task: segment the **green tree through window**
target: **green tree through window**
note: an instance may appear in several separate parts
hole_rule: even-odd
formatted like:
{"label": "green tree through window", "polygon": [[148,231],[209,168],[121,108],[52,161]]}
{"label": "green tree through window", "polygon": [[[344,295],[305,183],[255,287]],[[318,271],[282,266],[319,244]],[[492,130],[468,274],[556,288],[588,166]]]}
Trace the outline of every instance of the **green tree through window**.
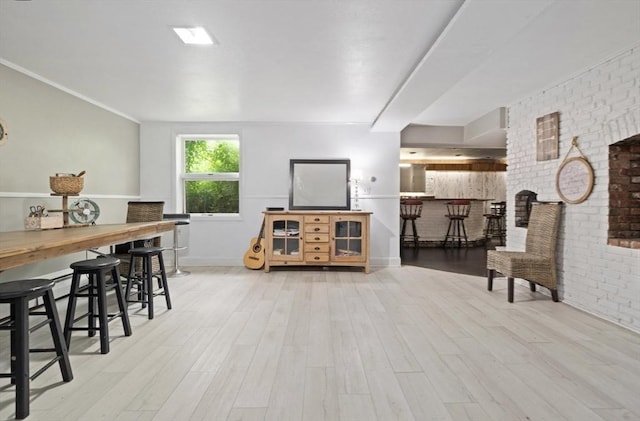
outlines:
{"label": "green tree through window", "polygon": [[239,212],[239,141],[237,135],[224,136],[216,135],[209,137],[184,139],[184,171],[183,175],[185,206],[186,212],[193,213],[234,214]]}

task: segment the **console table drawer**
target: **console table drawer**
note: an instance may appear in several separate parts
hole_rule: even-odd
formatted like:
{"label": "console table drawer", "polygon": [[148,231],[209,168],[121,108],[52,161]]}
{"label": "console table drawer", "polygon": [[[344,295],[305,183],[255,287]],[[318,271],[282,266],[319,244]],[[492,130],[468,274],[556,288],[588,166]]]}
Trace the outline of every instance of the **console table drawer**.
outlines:
{"label": "console table drawer", "polygon": [[307,235],[317,233],[324,233],[328,234],[329,232],[329,224],[307,224],[309,225],[305,225],[305,231]]}
{"label": "console table drawer", "polygon": [[305,253],[319,253],[317,252],[328,253],[329,251],[329,244],[328,242],[326,243],[313,243],[305,244],[304,249]]}
{"label": "console table drawer", "polygon": [[326,253],[305,253],[305,261],[308,262],[328,262],[329,260],[329,254],[328,252]]}
{"label": "console table drawer", "polygon": [[325,234],[307,233],[305,236],[305,242],[308,243],[328,243],[329,241],[329,234]]}
{"label": "console table drawer", "polygon": [[329,215],[305,215],[304,217],[304,221],[305,225],[310,224],[329,224]]}

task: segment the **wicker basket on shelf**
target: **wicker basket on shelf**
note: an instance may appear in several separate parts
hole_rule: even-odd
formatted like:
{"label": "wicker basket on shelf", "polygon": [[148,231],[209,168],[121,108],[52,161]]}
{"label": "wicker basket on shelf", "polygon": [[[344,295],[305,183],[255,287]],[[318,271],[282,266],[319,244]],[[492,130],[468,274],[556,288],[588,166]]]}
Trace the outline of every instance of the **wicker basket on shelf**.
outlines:
{"label": "wicker basket on shelf", "polygon": [[50,187],[53,192],[57,194],[66,195],[74,195],[80,193],[83,188],[84,177],[68,176],[50,176]]}

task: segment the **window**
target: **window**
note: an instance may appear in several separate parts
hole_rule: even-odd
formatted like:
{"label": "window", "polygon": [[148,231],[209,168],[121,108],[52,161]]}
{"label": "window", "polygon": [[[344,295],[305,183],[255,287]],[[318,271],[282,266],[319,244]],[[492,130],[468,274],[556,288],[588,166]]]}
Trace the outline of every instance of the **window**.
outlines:
{"label": "window", "polygon": [[182,146],[183,158],[181,179],[183,204],[186,213],[227,214],[239,214],[239,186],[240,182],[239,159],[239,135],[213,135],[191,136],[184,135],[177,137]]}

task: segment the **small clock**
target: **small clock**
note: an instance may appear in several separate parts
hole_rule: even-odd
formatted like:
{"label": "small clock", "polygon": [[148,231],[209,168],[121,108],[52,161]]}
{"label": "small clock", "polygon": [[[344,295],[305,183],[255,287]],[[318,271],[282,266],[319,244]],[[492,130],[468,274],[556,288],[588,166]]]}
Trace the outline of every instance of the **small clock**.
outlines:
{"label": "small clock", "polygon": [[8,137],[8,135],[7,126],[1,118],[0,120],[0,145],[2,145],[7,141]]}

